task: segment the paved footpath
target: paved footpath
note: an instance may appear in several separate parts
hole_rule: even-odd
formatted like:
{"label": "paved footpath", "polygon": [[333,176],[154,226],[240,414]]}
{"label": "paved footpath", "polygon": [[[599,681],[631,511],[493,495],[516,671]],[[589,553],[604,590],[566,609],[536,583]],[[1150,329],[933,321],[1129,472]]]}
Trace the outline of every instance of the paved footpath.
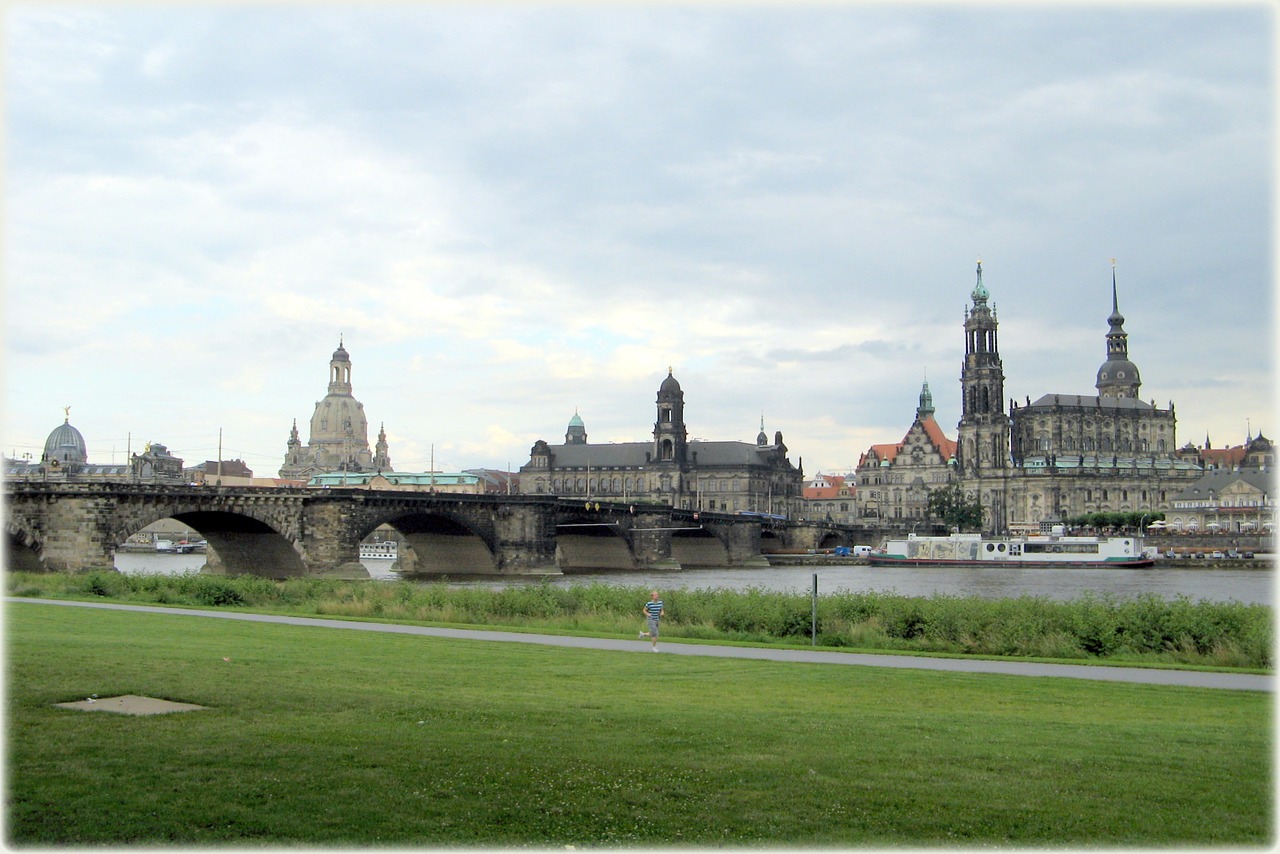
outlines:
{"label": "paved footpath", "polygon": [[[1067,664],[1045,664],[1007,660],[960,659],[754,647],[739,647],[661,642],[660,655],[696,656],[944,671],[959,673],[986,673],[1041,677],[1070,678],[1117,682],[1260,691],[1275,691],[1275,676],[1264,675]],[[649,640],[595,638],[480,630],[458,629],[207,610],[177,609],[154,606],[5,597],[9,605],[26,603],[129,611],[180,616],[191,616],[349,630],[501,642],[533,644],[651,654]]]}

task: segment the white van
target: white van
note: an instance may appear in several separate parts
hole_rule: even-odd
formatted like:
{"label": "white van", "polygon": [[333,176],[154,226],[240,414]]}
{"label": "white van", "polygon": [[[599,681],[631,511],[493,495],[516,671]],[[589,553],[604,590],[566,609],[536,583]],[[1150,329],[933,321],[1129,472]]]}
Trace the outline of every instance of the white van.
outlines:
{"label": "white van", "polygon": [[852,549],[852,553],[854,557],[868,557],[872,551],[872,547],[867,545],[855,545]]}

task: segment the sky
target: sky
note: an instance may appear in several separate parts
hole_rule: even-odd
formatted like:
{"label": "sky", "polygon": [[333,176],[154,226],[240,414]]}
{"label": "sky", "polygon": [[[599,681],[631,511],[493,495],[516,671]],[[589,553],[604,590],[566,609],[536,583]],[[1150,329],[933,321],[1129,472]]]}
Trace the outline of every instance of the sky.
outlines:
{"label": "sky", "polygon": [[927,379],[942,429],[956,436],[965,317],[979,259],[997,316],[1007,398],[1096,393],[1115,281],[1143,400],[1176,407],[1178,444],[1240,445],[1251,434],[1280,435],[1274,388],[1275,9],[1270,3],[1007,5],[826,4],[394,4],[12,5],[5,7],[4,455],[37,457],[67,408],[95,463],[119,463],[156,441],[187,462],[242,458],[258,476],[275,477],[295,418],[304,442],[340,339],[352,358],[352,387],[370,422],[370,445],[384,424],[395,470],[518,469],[538,438],[558,444],[577,411],[592,443],[651,440],[657,390],[670,368],[683,387],[689,438],[753,442],[762,422],[807,474],[850,472],[870,445],[903,439]]}

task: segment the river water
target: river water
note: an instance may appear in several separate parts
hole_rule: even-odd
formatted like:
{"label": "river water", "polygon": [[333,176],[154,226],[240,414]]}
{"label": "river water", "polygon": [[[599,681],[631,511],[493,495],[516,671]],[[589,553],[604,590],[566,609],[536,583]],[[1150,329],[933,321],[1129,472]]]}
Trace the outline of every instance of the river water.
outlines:
{"label": "river water", "polygon": [[[594,573],[575,573],[549,578],[548,583],[559,585],[598,583],[664,589],[760,589],[765,591],[811,593],[816,573],[819,593],[850,592],[892,592],[909,596],[947,595],[992,598],[1040,597],[1055,600],[1071,600],[1088,593],[1128,598],[1150,593],[1169,600],[1184,596],[1194,601],[1237,601],[1250,604],[1273,604],[1275,575],[1268,562],[1256,568],[1193,569],[1156,567],[1148,569],[986,568],[935,567],[885,568],[862,565],[753,568],[713,568],[667,571],[613,571]],[[115,566],[122,572],[176,574],[198,571],[204,563],[204,555],[159,555],[143,553],[118,553]],[[542,583],[540,578],[459,577],[430,583],[498,588],[513,584]],[[388,560],[362,562],[374,579],[395,579]]]}

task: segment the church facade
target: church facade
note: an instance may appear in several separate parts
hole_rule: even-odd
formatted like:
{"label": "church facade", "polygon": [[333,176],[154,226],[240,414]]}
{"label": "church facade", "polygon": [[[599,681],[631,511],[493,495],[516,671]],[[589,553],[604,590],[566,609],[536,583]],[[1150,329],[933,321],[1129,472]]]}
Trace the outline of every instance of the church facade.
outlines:
{"label": "church facade", "polygon": [[368,440],[368,424],[363,405],[353,397],[351,358],[340,339],[339,347],[333,352],[329,365],[329,382],[326,396],[316,403],[310,422],[309,440],[305,445],[301,442],[295,418],[288,440],[284,463],[278,472],[281,479],[308,481],[315,475],[335,472],[388,472],[392,470],[384,427],[380,430],[375,448],[371,451]]}
{"label": "church facade", "polygon": [[519,485],[521,494],[552,495],[587,500],[655,502],[686,509],[791,516],[802,499],[803,471],[789,462],[781,431],[770,441],[762,426],[755,443],[689,439],[684,414],[684,392],[671,370],[658,389],[652,441],[590,445],[584,423],[577,411],[568,423],[564,443],[553,445],[540,438],[532,447],[529,462],[520,469]]}
{"label": "church facade", "polygon": [[1005,398],[1003,366],[999,350],[997,314],[982,280],[981,262],[964,320],[965,354],[961,372],[961,412],[952,460],[941,466],[939,451],[947,448],[945,436],[931,442],[923,418],[924,394],[914,427],[919,459],[928,459],[931,467],[914,476],[899,450],[912,437],[896,446],[872,446],[858,468],[859,506],[864,520],[925,519],[921,493],[940,481],[958,482],[970,498],[977,498],[985,509],[984,528],[989,531],[1035,531],[1044,524],[1094,512],[1167,512],[1185,487],[1203,474],[1203,468],[1178,453],[1175,409],[1140,400],[1140,371],[1130,358],[1113,268],[1111,312],[1105,342],[1107,354],[1095,377],[1095,395],[1052,393],[1021,404]]}

